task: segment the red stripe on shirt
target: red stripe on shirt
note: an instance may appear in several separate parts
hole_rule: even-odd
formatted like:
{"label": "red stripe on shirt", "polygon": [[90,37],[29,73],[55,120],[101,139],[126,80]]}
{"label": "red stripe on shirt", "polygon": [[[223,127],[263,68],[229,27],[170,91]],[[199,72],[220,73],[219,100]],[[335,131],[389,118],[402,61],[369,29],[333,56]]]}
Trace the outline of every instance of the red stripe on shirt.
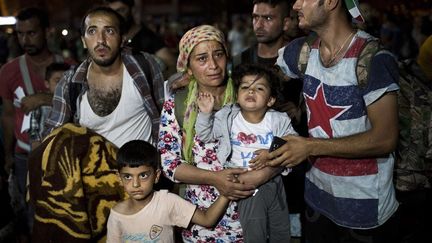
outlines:
{"label": "red stripe on shirt", "polygon": [[349,159],[329,157],[321,157],[312,162],[313,166],[325,173],[330,174],[336,176],[358,176],[373,175],[378,173],[377,159]]}

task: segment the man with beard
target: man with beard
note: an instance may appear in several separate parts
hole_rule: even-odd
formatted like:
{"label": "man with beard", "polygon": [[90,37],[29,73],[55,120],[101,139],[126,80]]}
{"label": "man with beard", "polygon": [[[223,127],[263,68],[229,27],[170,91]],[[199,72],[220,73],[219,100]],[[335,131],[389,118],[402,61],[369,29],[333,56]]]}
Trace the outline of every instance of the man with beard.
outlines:
{"label": "man with beard", "polygon": [[144,140],[153,144],[157,141],[160,111],[163,100],[163,78],[159,66],[151,55],[143,52],[134,55],[128,50],[122,50],[121,47],[125,31],[124,19],[115,11],[107,7],[99,7],[89,11],[83,19],[81,26],[81,36],[84,47],[88,49],[89,57],[75,70],[67,72],[59,83],[54,95],[52,112],[46,122],[46,131],[49,132],[53,129],[71,121],[82,126],[89,128],[101,135],[119,147],[128,141],[136,139]]}
{"label": "man with beard", "polygon": [[[306,218],[305,229],[306,241],[311,243],[332,242],[400,242],[398,235],[398,217],[396,212],[398,208],[393,183],[393,168],[398,137],[398,107],[397,103],[398,79],[398,66],[393,56],[385,51],[367,51],[379,42],[367,33],[353,27],[352,21],[365,22],[359,10],[357,0],[297,0],[293,6],[294,10],[298,12],[300,28],[314,31],[317,36],[312,39],[301,38],[291,41],[280,53],[277,63],[288,77],[303,79],[303,94],[307,109],[309,138],[285,136],[286,143],[277,150],[269,154],[269,165],[291,167],[307,159],[311,162],[311,168],[307,171],[305,183]],[[367,79],[357,75],[357,63],[362,63],[368,67]],[[306,60],[306,67],[300,67],[302,60]],[[369,59],[363,59],[365,55],[369,55]]]}
{"label": "man with beard", "polygon": [[285,0],[253,0],[253,6],[252,19],[253,29],[257,43],[245,50],[240,54],[233,57],[233,66],[236,66],[241,63],[256,63],[273,66],[275,64],[278,54],[278,50],[287,44],[287,42],[284,38],[284,32],[289,30],[291,20],[289,15],[290,11],[289,3]]}
{"label": "man with beard", "polygon": [[107,6],[118,12],[126,21],[127,30],[125,34],[124,45],[129,47],[136,51],[144,51],[154,55],[158,58],[162,67],[165,76],[167,77],[175,72],[176,58],[164,44],[164,40],[150,29],[143,23],[137,23],[134,19],[133,14],[134,4],[134,0],[104,0]]}
{"label": "man with beard", "polygon": [[125,31],[124,19],[115,11],[107,7],[98,7],[90,10],[83,18],[81,24],[81,39],[89,55],[76,69],[66,71],[57,86],[53,97],[51,113],[46,121],[45,132],[47,136],[30,158],[29,182],[30,180],[29,194],[35,210],[35,220],[32,238],[33,242],[42,242],[47,239],[56,242],[92,242],[99,242],[106,231],[106,221],[110,208],[115,201],[122,200],[124,195],[121,191],[114,171],[116,148],[131,140],[144,140],[154,145],[158,139],[159,119],[163,98],[163,77],[158,65],[152,55],[142,52],[132,54],[130,50],[121,48]]}
{"label": "man with beard", "polygon": [[3,101],[3,110],[2,121],[4,141],[5,157],[5,169],[8,174],[12,169],[16,180],[17,190],[15,195],[18,199],[20,207],[18,214],[18,224],[23,232],[18,232],[24,236],[29,233],[30,227],[28,216],[28,212],[25,205],[25,190],[27,174],[27,160],[30,149],[29,138],[25,128],[29,122],[25,119],[25,115],[43,105],[50,105],[52,97],[44,83],[46,67],[55,62],[63,62],[63,58],[50,52],[47,46],[46,32],[49,25],[48,15],[40,9],[34,8],[28,8],[20,11],[17,16],[16,31],[19,43],[26,54],[20,56],[4,65],[0,71],[0,95]]}

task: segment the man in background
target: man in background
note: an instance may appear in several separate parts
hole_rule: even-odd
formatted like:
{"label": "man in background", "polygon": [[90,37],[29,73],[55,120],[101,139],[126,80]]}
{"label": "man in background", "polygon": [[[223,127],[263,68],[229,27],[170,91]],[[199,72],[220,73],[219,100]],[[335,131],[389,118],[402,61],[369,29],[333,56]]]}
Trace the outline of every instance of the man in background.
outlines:
{"label": "man in background", "polygon": [[125,20],[127,29],[125,36],[125,41],[124,45],[130,47],[135,51],[143,51],[155,55],[159,59],[163,72],[165,77],[168,77],[175,72],[176,58],[164,44],[164,40],[142,23],[138,23],[135,21],[133,16],[134,0],[104,0],[107,6],[118,12]]}
{"label": "man in background", "polygon": [[5,169],[8,174],[12,170],[13,174],[16,179],[17,191],[17,195],[11,195],[18,198],[17,205],[20,205],[17,213],[20,230],[18,234],[25,238],[29,234],[31,227],[30,221],[32,217],[28,211],[25,201],[27,170],[27,160],[30,150],[29,137],[27,133],[27,129],[30,123],[27,119],[26,115],[44,105],[50,105],[52,97],[44,83],[46,67],[55,62],[63,62],[63,57],[54,54],[48,49],[46,35],[49,24],[48,16],[46,12],[37,8],[27,8],[20,11],[17,16],[16,31],[19,44],[25,53],[4,65],[0,71],[0,95],[3,101],[3,113],[1,118],[3,129],[3,134],[5,154]]}

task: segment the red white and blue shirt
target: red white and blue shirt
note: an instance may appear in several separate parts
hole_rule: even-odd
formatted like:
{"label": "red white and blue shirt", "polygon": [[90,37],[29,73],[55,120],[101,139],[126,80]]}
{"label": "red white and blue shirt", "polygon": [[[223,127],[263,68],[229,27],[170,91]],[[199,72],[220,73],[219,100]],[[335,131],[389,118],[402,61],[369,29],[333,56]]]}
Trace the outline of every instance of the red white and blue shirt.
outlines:
{"label": "red white and blue shirt", "polygon": [[[362,31],[358,31],[344,56],[336,65],[329,67],[324,67],[319,56],[319,38],[313,43],[303,79],[303,94],[307,107],[308,127],[310,136],[316,138],[335,138],[344,137],[364,132],[370,129],[371,125],[367,115],[367,107],[388,92],[399,90],[397,82],[398,78],[397,64],[392,56],[386,53],[379,53],[372,58],[369,71],[367,84],[363,87],[358,85],[356,70],[358,55],[364,42],[373,37]],[[362,159],[351,159],[320,156],[312,160],[312,168],[306,173],[305,188],[305,200],[310,207],[329,218],[337,224],[346,227],[364,229],[373,228],[383,224],[396,210],[398,206],[395,196],[392,178],[394,159],[394,154],[389,154],[385,157]],[[304,42],[304,38],[295,40],[279,51],[279,56],[277,63],[286,74],[292,78],[298,78],[302,76],[298,68],[298,62],[299,52]]]}

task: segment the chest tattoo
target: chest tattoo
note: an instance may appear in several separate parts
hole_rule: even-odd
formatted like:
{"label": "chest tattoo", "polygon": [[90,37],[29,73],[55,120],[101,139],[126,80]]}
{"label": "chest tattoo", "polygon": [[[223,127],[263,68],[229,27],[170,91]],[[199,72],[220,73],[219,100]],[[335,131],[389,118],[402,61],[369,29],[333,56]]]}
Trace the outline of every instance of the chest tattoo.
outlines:
{"label": "chest tattoo", "polygon": [[90,106],[95,114],[102,117],[106,116],[110,114],[114,111],[118,104],[120,100],[121,96],[121,88],[117,88],[117,89],[106,90],[90,89],[88,91],[88,99]]}

